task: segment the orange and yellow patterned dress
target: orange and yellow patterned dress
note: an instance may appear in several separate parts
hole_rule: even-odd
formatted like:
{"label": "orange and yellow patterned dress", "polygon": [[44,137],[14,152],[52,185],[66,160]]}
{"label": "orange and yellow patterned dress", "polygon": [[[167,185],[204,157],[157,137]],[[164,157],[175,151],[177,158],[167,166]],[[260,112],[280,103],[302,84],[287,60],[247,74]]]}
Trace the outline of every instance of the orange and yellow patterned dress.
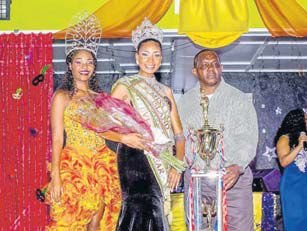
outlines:
{"label": "orange and yellow patterned dress", "polygon": [[[110,231],[115,230],[121,204],[121,194],[118,174],[116,154],[106,147],[105,140],[96,133],[81,126],[82,125],[73,119],[78,110],[78,103],[72,100],[66,108],[64,114],[64,123],[66,135],[66,144],[61,154],[60,167],[60,174],[64,191],[61,197],[60,203],[51,203],[51,209],[50,213],[52,221],[46,230],[69,231],[73,231],[86,230],[86,225],[90,222],[92,217],[98,210],[102,202],[105,205],[104,214],[100,224],[100,231]],[[47,192],[47,199],[49,197]]]}

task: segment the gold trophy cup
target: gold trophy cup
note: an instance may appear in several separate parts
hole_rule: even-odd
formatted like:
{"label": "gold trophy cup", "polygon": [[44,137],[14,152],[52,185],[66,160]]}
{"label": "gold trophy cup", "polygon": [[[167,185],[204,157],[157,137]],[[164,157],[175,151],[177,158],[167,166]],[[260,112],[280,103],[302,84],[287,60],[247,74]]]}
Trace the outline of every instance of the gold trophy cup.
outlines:
{"label": "gold trophy cup", "polygon": [[202,106],[204,119],[204,123],[201,129],[196,130],[197,144],[197,152],[199,156],[203,159],[208,167],[210,166],[210,162],[215,156],[217,152],[218,143],[220,134],[221,131],[210,126],[208,122],[208,112],[209,100],[207,96],[202,92],[201,93],[201,98],[200,105]]}

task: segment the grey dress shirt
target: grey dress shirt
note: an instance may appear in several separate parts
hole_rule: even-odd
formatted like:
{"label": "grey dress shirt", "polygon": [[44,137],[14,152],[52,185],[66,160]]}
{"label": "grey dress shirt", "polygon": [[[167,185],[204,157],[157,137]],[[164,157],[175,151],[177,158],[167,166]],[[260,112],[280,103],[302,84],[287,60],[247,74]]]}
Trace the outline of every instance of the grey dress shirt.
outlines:
{"label": "grey dress shirt", "polygon": [[[244,93],[228,84],[222,78],[221,82],[210,99],[209,102],[208,116],[209,124],[214,127],[219,128],[222,123],[224,127],[224,152],[226,161],[225,164],[226,167],[234,164],[240,165],[242,171],[246,168],[253,158],[255,158],[258,139],[258,128],[256,111],[251,100]],[[200,86],[198,82],[197,85],[181,97],[178,102],[178,110],[182,122],[185,136],[187,135],[189,129],[199,129],[203,124],[203,113],[200,104]],[[192,160],[191,146],[189,142],[187,142],[186,149],[186,157]],[[216,168],[217,166],[217,156],[211,162],[211,167]],[[198,156],[195,162],[203,162]]]}

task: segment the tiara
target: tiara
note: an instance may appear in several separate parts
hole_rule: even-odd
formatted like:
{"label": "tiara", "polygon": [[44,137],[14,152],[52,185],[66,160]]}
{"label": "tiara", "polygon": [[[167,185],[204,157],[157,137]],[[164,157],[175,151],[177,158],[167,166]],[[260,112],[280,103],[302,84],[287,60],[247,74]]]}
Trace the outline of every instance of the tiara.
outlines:
{"label": "tiara", "polygon": [[145,17],[141,25],[136,27],[136,29],[132,31],[132,41],[135,48],[136,49],[141,42],[147,39],[153,39],[159,41],[162,45],[163,35],[163,31],[156,26],[152,24],[150,20],[149,20]]}
{"label": "tiara", "polygon": [[96,56],[98,49],[100,41],[102,30],[100,23],[96,16],[90,15],[86,12],[83,12],[73,17],[70,23],[70,26],[67,31],[65,37],[65,52],[68,56],[72,51],[77,50],[87,50],[91,52]]}

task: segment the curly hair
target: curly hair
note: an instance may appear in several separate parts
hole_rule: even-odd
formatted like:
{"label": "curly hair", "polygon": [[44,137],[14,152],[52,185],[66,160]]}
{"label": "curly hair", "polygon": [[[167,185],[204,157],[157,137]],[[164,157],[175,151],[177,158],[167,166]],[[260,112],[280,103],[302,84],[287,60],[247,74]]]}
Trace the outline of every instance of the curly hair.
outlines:
{"label": "curly hair", "polygon": [[275,147],[278,141],[281,136],[287,134],[289,137],[289,144],[291,148],[292,148],[298,145],[298,139],[300,135],[300,132],[306,132],[306,127],[304,111],[301,108],[292,110],[286,115],[281,124],[274,139],[274,140]]}
{"label": "curly hair", "polygon": [[[72,72],[69,67],[69,64],[71,64],[73,59],[77,53],[81,51],[82,50],[75,50],[71,52],[66,56],[66,60],[67,68],[66,72],[64,75],[61,86],[58,88],[69,92],[72,97],[76,92],[76,89],[74,85],[73,77]],[[94,60],[94,71],[92,76],[90,77],[89,82],[89,89],[96,92],[100,92],[102,91],[98,83],[97,77],[96,77],[95,73],[97,65],[97,59],[95,55],[91,52],[87,50],[86,51],[90,52]]]}

